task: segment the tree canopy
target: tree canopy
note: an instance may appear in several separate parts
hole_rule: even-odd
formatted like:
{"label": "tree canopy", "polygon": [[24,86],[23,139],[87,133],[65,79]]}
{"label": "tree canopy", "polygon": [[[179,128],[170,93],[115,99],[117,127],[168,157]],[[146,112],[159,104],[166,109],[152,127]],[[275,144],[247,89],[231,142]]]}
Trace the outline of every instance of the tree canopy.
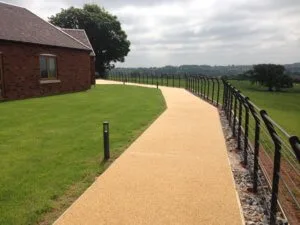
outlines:
{"label": "tree canopy", "polygon": [[82,9],[78,8],[71,7],[67,9],[62,9],[61,12],[49,18],[50,23],[63,28],[79,29],[83,29],[85,30],[93,48],[96,55],[96,70],[100,75],[104,75],[105,71],[114,67],[113,63],[118,62],[116,61],[123,62],[130,50],[130,43],[125,32],[122,30],[121,25],[116,16],[114,16],[108,12],[104,8],[100,8],[98,5],[92,4],[85,4]]}
{"label": "tree canopy", "polygon": [[285,67],[281,65],[271,64],[259,64],[253,66],[253,70],[248,71],[246,72],[248,76],[249,76],[253,83],[259,83],[260,85],[268,87],[269,92],[270,91],[274,91],[272,90],[278,91],[282,88],[288,88],[293,87],[293,83],[291,77],[290,77],[284,73],[285,71]]}

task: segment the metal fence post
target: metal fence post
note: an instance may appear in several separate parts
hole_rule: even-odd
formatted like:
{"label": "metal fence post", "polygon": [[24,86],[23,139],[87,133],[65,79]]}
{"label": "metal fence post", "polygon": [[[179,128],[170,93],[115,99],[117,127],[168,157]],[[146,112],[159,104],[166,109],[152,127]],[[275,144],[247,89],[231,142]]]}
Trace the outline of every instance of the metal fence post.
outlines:
{"label": "metal fence post", "polygon": [[210,84],[208,76],[207,79],[207,84],[208,84],[207,88],[208,86],[207,90],[207,94],[206,99],[209,100]]}
{"label": "metal fence post", "polygon": [[277,204],[279,187],[280,171],[281,151],[281,141],[279,137],[276,132],[272,123],[268,118],[268,115],[265,110],[261,110],[260,113],[262,118],[273,141],[275,149],[274,154],[274,163],[273,170],[272,189],[271,204],[270,215],[270,225],[274,225],[276,224],[277,216],[276,218],[277,210]]}
{"label": "metal fence post", "polygon": [[197,79],[197,95],[200,96],[200,78],[198,74]]}
{"label": "metal fence post", "polygon": [[254,107],[251,103],[248,97],[246,100],[246,101],[250,111],[255,121],[255,128],[254,147],[254,156],[253,175],[253,192],[256,193],[257,193],[258,175],[258,162],[260,143],[260,120],[257,112]]}
{"label": "metal fence post", "polygon": [[191,76],[191,83],[192,81],[191,86],[191,91],[194,92],[194,76]]}
{"label": "metal fence post", "polygon": [[214,97],[215,85],[214,78],[211,78],[213,86],[212,84],[212,98],[211,101],[213,105],[214,103]]}
{"label": "metal fence post", "polygon": [[232,115],[233,101],[234,93],[232,88],[231,85],[228,85],[229,102],[228,109],[228,113],[229,111],[228,116],[229,124],[231,127],[232,123]]}
{"label": "metal fence post", "polygon": [[188,89],[188,78],[186,74],[185,75],[184,77],[185,81],[185,89]]}
{"label": "metal fence post", "polygon": [[245,108],[245,125],[244,142],[244,165],[247,165],[248,163],[248,155],[247,151],[248,147],[248,142],[249,126],[249,108],[247,102],[248,97],[246,97],[243,99],[243,103]]}
{"label": "metal fence post", "polygon": [[206,98],[205,93],[206,95],[206,80],[204,76],[203,79],[204,84],[203,91],[203,98]]}
{"label": "metal fence post", "polygon": [[197,94],[197,77],[195,74],[194,79],[194,93]]}
{"label": "metal fence post", "polygon": [[195,90],[195,76],[194,75],[190,75],[191,82],[191,86],[190,89],[191,87],[191,92],[193,92],[194,94]]}
{"label": "metal fence post", "polygon": [[200,87],[198,88],[200,88],[199,92],[199,96],[202,97],[202,93],[203,85],[202,77],[203,76],[199,75]]}
{"label": "metal fence post", "polygon": [[169,76],[167,75],[166,74],[167,78],[167,88],[169,85],[168,84],[168,80]]}
{"label": "metal fence post", "polygon": [[226,110],[227,108],[228,98],[227,91],[228,93],[227,88],[227,84],[225,80],[223,79],[222,78],[223,86],[223,107],[222,105],[223,111],[224,109],[226,114],[227,114],[227,110]]}
{"label": "metal fence post", "polygon": [[173,88],[175,84],[174,83],[174,73],[172,76],[173,81],[172,82],[172,83]]}
{"label": "metal fence post", "polygon": [[236,126],[237,118],[236,120],[237,110],[237,90],[234,90],[234,104],[233,119],[233,124],[232,129],[233,133],[233,137],[236,137]]}
{"label": "metal fence post", "polygon": [[192,89],[193,87],[192,92],[195,92],[195,76],[193,74],[192,79]]}
{"label": "metal fence post", "polygon": [[185,89],[189,90],[188,89],[188,78],[186,74],[184,78],[185,80]]}
{"label": "metal fence post", "polygon": [[226,109],[227,114],[227,118],[229,121],[229,125],[231,126],[230,114],[231,100],[231,95],[232,93],[230,88],[228,84],[226,84],[226,88],[227,92],[226,90],[227,95],[226,93],[227,98],[224,100],[227,102],[226,105],[227,106]]}
{"label": "metal fence post", "polygon": [[104,151],[104,159],[106,160],[110,158],[109,142],[109,124],[106,120],[104,123],[103,121],[103,135]]}
{"label": "metal fence post", "polygon": [[239,91],[238,93],[238,100],[239,104],[238,125],[238,135],[237,139],[238,145],[237,147],[240,151],[241,149],[241,137],[242,121],[242,102],[243,100],[241,95]]}
{"label": "metal fence post", "polygon": [[216,81],[217,79],[217,108],[219,106],[219,102],[220,92],[220,81],[217,77]]}
{"label": "metal fence post", "polygon": [[289,141],[295,154],[298,161],[299,163],[300,161],[300,141],[298,137],[296,136],[291,136],[289,139]]}

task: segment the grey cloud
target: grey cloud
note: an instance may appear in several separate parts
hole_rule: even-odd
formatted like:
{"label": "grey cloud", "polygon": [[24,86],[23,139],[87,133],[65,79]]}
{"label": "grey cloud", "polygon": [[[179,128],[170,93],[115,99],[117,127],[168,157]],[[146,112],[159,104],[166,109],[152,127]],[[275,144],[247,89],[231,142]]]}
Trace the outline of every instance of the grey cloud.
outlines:
{"label": "grey cloud", "polygon": [[[125,6],[130,6],[130,5],[147,7],[151,7],[155,5],[166,4],[166,3],[170,4],[178,2],[180,2],[180,0],[95,0],[91,1],[87,0],[62,0],[58,1],[61,2],[71,6],[74,5],[78,6],[87,3],[94,3],[109,9],[121,8]],[[29,0],[9,0],[5,2],[7,2],[13,4],[22,5],[26,2],[31,1]],[[41,2],[46,2],[42,0],[40,0],[41,4],[44,4]]]}
{"label": "grey cloud", "polygon": [[[132,49],[124,64],[117,64],[123,66],[150,66],[170,64],[178,65],[183,64],[250,64],[262,62],[291,63],[299,60],[300,34],[299,30],[300,24],[300,0],[253,0],[249,1],[231,0],[217,0],[215,4],[209,5],[198,11],[189,7],[193,0],[98,0],[91,1],[85,0],[62,0],[57,4],[50,1],[40,1],[37,8],[30,9],[45,18],[60,11],[60,6],[67,7],[73,6],[80,7],[85,3],[93,2],[105,7],[119,18],[132,44]],[[178,6],[180,13],[170,13],[167,6],[164,12],[157,14],[160,5]],[[33,0],[12,0],[8,3],[29,7]],[[198,6],[204,5],[209,1],[198,0]],[[144,10],[148,15],[139,14],[140,8]],[[154,25],[146,23],[149,18]],[[133,12],[128,11],[128,6],[132,7]]]}

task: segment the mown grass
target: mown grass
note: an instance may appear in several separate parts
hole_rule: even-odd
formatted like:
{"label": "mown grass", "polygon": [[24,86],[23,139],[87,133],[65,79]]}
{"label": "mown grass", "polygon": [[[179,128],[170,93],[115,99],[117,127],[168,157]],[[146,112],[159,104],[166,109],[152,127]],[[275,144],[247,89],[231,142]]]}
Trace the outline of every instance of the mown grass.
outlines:
{"label": "mown grass", "polygon": [[249,81],[230,81],[230,83],[238,89],[241,90],[243,94],[247,96],[259,107],[266,110],[270,116],[275,121],[287,131],[291,134],[295,135],[300,136],[300,85],[295,83],[294,88],[284,90],[280,92],[271,92],[267,91],[267,88],[256,85],[252,85]]}
{"label": "mown grass", "polygon": [[106,120],[110,122],[110,134],[112,158],[116,158],[166,107],[160,90],[128,86],[108,85],[97,87],[85,92],[17,101],[5,102],[0,104],[0,155],[0,224],[10,225],[35,224],[49,224],[81,194],[106,167],[109,163],[103,163],[102,121]]}

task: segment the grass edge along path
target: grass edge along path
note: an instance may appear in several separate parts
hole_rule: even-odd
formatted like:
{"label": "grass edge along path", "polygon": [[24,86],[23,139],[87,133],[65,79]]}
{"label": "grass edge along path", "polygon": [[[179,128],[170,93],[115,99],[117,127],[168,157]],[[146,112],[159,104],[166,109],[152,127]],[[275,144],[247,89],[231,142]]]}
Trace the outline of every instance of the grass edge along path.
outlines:
{"label": "grass edge along path", "polygon": [[[1,103],[0,110],[4,116],[0,118],[0,125],[8,129],[0,129],[0,150],[2,154],[0,161],[2,166],[0,170],[1,179],[0,184],[0,224],[51,224],[110,164],[115,159],[165,110],[166,106],[160,91],[140,87],[104,86],[97,85],[96,88],[83,92],[17,101]],[[112,159],[105,163],[101,162],[103,157],[102,126],[102,120],[109,120],[111,127],[111,147]],[[51,170],[54,168],[61,171],[62,175],[57,172],[51,176]],[[92,144],[86,146],[83,139],[88,139]],[[87,135],[81,129],[87,132],[94,132],[91,136]],[[54,113],[58,113],[57,117],[48,116]],[[75,178],[67,174],[74,173]],[[65,179],[62,183],[57,179]],[[149,101],[142,101],[147,97]],[[60,144],[55,146],[55,141]],[[99,106],[95,105],[99,101]]]}
{"label": "grass edge along path", "polygon": [[54,225],[97,224],[197,224],[201,223],[210,224],[242,224],[241,210],[230,167],[224,138],[218,112],[215,108],[184,90],[176,88],[161,87],[167,103],[168,108],[126,151],[116,162],[89,187],[55,223]]}

